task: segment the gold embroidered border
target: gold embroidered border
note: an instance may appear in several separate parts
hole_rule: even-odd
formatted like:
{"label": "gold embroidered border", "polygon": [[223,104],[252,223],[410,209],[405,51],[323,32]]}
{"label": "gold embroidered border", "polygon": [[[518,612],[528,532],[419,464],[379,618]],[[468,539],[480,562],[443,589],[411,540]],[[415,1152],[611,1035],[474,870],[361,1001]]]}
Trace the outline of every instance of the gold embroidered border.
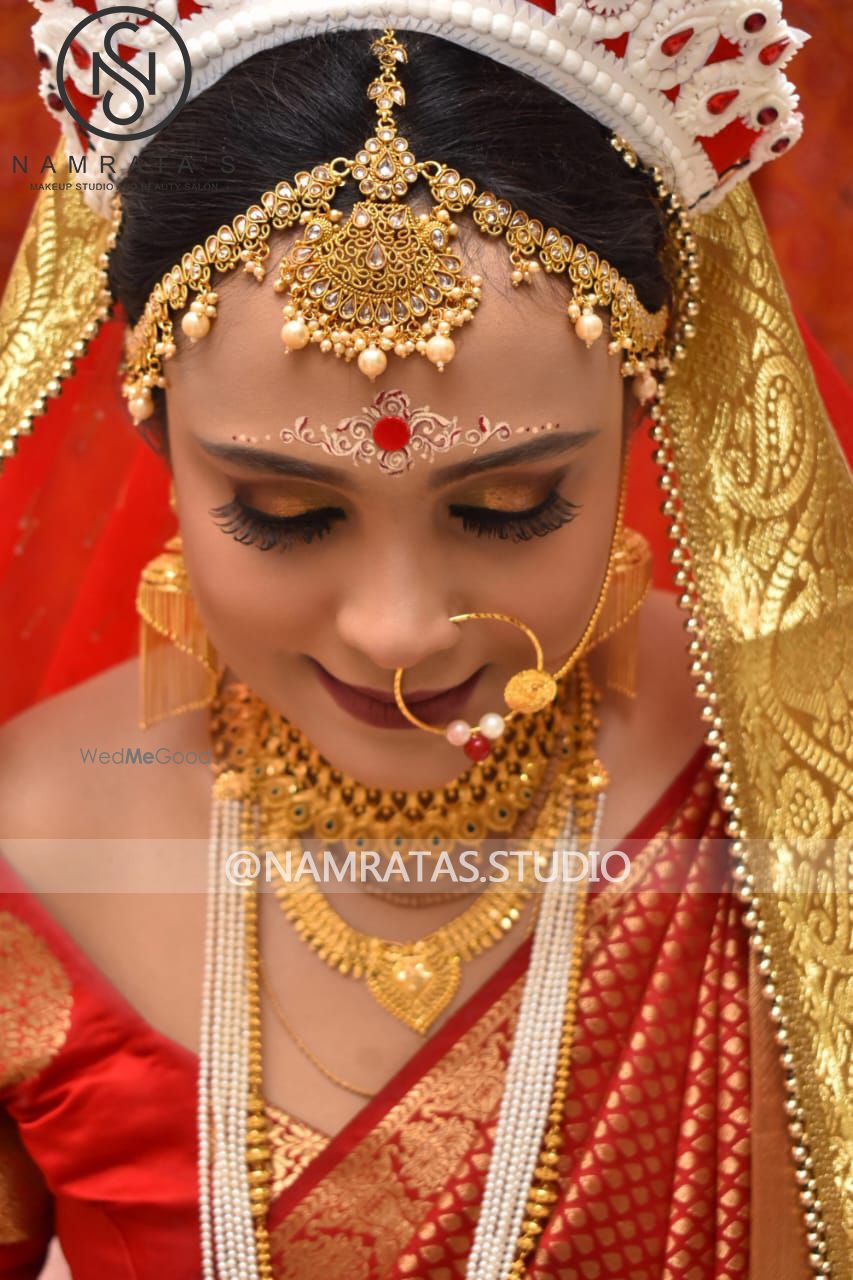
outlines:
{"label": "gold embroidered border", "polygon": [[746,837],[759,843],[749,855],[760,894],[759,910],[785,1012],[835,1280],[853,1278],[853,1117],[848,1090],[853,1040],[850,855],[853,830],[853,652],[853,487],[822,403],[753,195],[745,183],[695,228],[702,262],[703,307],[690,352],[667,384],[667,415],[710,660]]}

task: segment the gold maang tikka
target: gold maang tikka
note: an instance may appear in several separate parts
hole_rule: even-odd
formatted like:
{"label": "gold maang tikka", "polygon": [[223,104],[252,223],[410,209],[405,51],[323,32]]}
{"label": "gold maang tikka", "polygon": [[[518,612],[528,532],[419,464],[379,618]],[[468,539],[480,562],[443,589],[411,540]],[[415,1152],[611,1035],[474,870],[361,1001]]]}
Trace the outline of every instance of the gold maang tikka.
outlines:
{"label": "gold maang tikka", "polygon": [[[165,386],[164,363],[176,353],[172,316],[188,307],[180,322],[184,333],[193,343],[206,337],[217,314],[218,300],[212,276],[240,266],[260,282],[266,276],[271,232],[301,226],[301,234],[283,256],[275,288],[285,296],[282,342],[287,353],[313,345],[357,365],[372,381],[385,370],[390,353],[403,358],[419,353],[442,371],[456,353],[452,332],[472,319],[481,299],[482,281],[477,275],[468,276],[453,243],[459,231],[451,215],[468,210],[481,233],[505,238],[510,250],[512,285],[518,286],[540,271],[566,274],[572,287],[566,313],[577,335],[589,346],[600,338],[605,326],[596,308],[609,311],[610,352],[622,355],[622,374],[639,376],[644,399],[654,390],[653,369],[663,370],[670,314],[666,306],[651,314],[638,299],[633,285],[596,253],[558,229],[551,228],[437,160],[418,161],[405,138],[398,134],[393,112],[407,101],[397,72],[409,55],[392,30],[371,45],[381,69],[367,90],[378,114],[375,132],[351,160],[339,157],[277,184],[248,209],[186,253],[154,287],[139,321],[126,337],[123,392],[137,423],[153,414],[153,390]],[[363,198],[347,217],[330,207],[337,191],[349,178],[356,181]],[[435,203],[429,212],[416,213],[402,200],[419,179],[425,180]],[[676,251],[688,230],[673,206],[670,220]],[[619,142],[627,162],[635,166],[637,157]]]}

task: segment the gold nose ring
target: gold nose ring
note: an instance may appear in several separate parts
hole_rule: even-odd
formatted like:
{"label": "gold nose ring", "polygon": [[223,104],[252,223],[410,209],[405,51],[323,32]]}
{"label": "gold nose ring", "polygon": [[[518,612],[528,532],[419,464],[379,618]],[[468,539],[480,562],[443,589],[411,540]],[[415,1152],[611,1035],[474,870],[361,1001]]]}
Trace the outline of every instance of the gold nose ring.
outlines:
{"label": "gold nose ring", "polygon": [[522,669],[510,678],[504,689],[504,699],[509,715],[505,716],[496,712],[486,712],[475,728],[459,718],[442,727],[428,724],[415,715],[406,705],[402,691],[402,680],[406,667],[397,667],[394,677],[394,693],[396,704],[403,715],[415,726],[431,733],[443,736],[453,745],[461,746],[470,759],[477,761],[485,759],[491,751],[491,744],[503,734],[506,722],[513,714],[533,714],[553,702],[557,694],[556,679],[544,669],[543,651],[538,638],[529,626],[511,615],[495,612],[471,612],[452,616],[449,620],[455,624],[471,620],[492,620],[506,622],[524,632],[534,647],[536,666]]}

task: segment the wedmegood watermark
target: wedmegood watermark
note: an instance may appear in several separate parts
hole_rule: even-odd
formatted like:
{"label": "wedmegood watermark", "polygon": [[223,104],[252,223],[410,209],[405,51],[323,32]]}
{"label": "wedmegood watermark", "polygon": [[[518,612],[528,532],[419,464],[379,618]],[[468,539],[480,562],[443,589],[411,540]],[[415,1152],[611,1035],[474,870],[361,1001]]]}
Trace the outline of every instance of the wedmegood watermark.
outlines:
{"label": "wedmegood watermark", "polygon": [[211,765],[212,759],[210,752],[182,751],[163,746],[148,749],[138,746],[132,747],[128,746],[111,750],[101,750],[91,747],[79,748],[81,760],[85,765],[130,765],[134,766],[161,765]]}
{"label": "wedmegood watermark", "polygon": [[[189,95],[192,70],[189,52],[184,41],[176,29],[153,10],[132,6],[98,9],[86,17],[69,32],[61,48],[56,67],[56,87],[66,109],[84,131],[108,139],[122,141],[149,137],[164,127],[183,106]],[[89,81],[87,88],[89,96],[99,100],[104,117],[118,128],[119,132],[95,125],[79,112],[65,84],[65,63],[76,40],[78,49],[92,43],[92,24],[97,24],[95,31],[103,49],[93,48],[88,69]],[[174,58],[169,68],[170,76],[180,84],[180,92],[169,114],[155,124],[134,131],[128,128],[141,118],[158,94],[158,63],[166,64],[165,60],[175,49],[179,52],[183,74],[176,73]],[[156,24],[165,31],[156,48],[141,51],[147,54],[142,66],[131,65],[121,54],[122,39],[129,48],[134,37],[143,28],[150,40],[150,23]],[[83,70],[77,66],[74,79],[78,85]],[[110,81],[126,92],[122,95],[108,85]],[[121,113],[115,110],[117,102],[123,103]],[[134,21],[130,14],[144,19],[142,23]],[[105,19],[116,18],[109,26],[105,26]],[[86,41],[79,40],[85,32]]]}

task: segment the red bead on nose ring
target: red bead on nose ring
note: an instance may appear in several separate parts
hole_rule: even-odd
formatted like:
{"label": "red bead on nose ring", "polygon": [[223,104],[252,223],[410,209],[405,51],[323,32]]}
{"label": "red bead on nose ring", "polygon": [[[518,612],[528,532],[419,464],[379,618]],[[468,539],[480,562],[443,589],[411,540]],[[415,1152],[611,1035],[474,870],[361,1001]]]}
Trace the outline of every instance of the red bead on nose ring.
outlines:
{"label": "red bead on nose ring", "polygon": [[[510,615],[491,612],[480,612],[455,615],[450,620],[456,623],[471,620],[495,620],[510,623],[524,632],[533,644],[536,657],[536,667],[522,669],[510,679],[504,689],[504,699],[510,716],[517,713],[531,714],[543,709],[556,699],[557,685],[554,677],[544,670],[542,649],[537,637],[528,626]],[[399,710],[414,725],[429,732],[443,736],[453,745],[461,747],[473,762],[483,761],[489,756],[493,742],[500,738],[504,731],[507,717],[497,712],[486,712],[474,728],[463,719],[452,720],[445,728],[428,724],[420,719],[406,706],[402,692],[402,679],[405,668],[396,668],[394,680],[394,696]]]}

